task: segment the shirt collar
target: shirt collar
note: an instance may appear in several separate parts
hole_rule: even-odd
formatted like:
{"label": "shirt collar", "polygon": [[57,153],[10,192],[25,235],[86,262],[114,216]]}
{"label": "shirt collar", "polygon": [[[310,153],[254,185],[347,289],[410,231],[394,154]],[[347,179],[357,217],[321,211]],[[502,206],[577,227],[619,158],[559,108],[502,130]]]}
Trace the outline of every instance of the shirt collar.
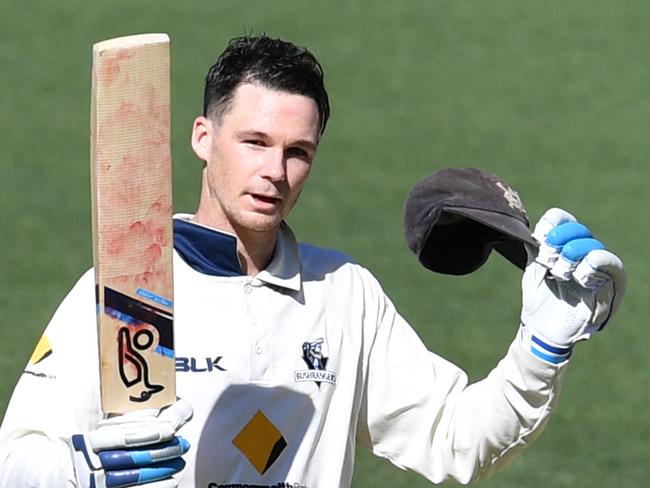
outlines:
{"label": "shirt collar", "polygon": [[301,287],[300,258],[299,260],[298,246],[295,236],[289,226],[284,222],[282,222],[276,243],[273,257],[267,268],[259,273],[256,278],[269,284],[290,289],[294,291],[300,291]]}
{"label": "shirt collar", "polygon": [[[237,252],[237,238],[233,235],[214,228],[192,222],[193,215],[187,214],[176,214],[174,220],[174,246],[177,252],[189,266],[201,273],[213,276],[244,276]],[[273,256],[267,268],[256,275],[255,278],[268,284],[285,288],[295,291],[299,291],[301,287],[300,263],[297,243],[294,234],[287,224],[283,222],[279,231]]]}

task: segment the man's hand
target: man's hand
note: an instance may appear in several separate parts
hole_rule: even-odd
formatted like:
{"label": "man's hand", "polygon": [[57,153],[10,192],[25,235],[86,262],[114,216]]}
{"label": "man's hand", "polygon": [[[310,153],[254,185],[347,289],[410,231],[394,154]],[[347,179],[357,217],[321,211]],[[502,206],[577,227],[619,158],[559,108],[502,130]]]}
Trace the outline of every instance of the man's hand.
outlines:
{"label": "man's hand", "polygon": [[563,210],[554,207],[545,213],[535,227],[533,235],[541,245],[534,259],[529,262],[522,281],[523,303],[521,318],[522,325],[531,335],[531,352],[546,361],[557,364],[568,359],[576,342],[589,339],[591,335],[603,329],[619,307],[625,291],[626,275],[622,261],[591,235],[589,229],[576,221],[574,216]]}
{"label": "man's hand", "polygon": [[144,410],[114,417],[101,421],[97,429],[85,434],[73,435],[71,439],[71,447],[79,488],[109,488],[135,486],[147,483],[147,488],[177,488],[178,482],[173,476],[181,471],[185,465],[181,457],[189,449],[189,445],[184,438],[176,436],[177,431],[192,417],[192,407],[181,399],[163,410]]}

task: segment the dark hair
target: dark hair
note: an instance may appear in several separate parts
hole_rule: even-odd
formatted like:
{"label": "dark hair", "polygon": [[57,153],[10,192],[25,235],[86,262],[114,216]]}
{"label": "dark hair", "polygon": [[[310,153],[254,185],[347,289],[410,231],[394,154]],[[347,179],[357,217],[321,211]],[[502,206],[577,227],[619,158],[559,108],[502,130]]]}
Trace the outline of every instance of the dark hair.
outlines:
{"label": "dark hair", "polygon": [[320,123],[320,136],[324,132],[330,113],[328,96],[323,82],[324,76],[322,67],[315,57],[306,49],[285,41],[262,35],[237,37],[230,40],[226,48],[209,70],[205,80],[203,110],[204,116],[219,118],[229,110],[237,87],[245,83],[256,83],[269,88],[294,94],[304,95],[313,99],[318,107]]}

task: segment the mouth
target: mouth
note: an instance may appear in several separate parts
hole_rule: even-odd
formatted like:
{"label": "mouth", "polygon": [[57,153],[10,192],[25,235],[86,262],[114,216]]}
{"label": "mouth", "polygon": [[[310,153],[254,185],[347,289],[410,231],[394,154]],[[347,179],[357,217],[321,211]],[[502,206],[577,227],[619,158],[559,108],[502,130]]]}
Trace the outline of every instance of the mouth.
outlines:
{"label": "mouth", "polygon": [[274,208],[280,205],[282,201],[281,197],[273,196],[269,195],[257,194],[252,193],[250,195],[253,201],[258,207],[267,209],[270,208]]}
{"label": "mouth", "polygon": [[269,204],[279,202],[281,198],[275,197],[256,194],[252,194],[253,198],[262,202],[269,203]]}

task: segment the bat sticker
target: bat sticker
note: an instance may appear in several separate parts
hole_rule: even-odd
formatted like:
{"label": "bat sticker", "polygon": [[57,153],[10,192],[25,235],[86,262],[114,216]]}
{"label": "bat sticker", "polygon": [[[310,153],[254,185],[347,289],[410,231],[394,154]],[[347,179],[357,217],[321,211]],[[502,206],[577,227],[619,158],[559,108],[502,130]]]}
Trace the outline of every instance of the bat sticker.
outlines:
{"label": "bat sticker", "polygon": [[[163,385],[152,384],[149,379],[149,371],[147,361],[137,350],[146,350],[151,346],[154,340],[153,333],[146,329],[140,330],[132,335],[130,330],[126,327],[122,327],[118,332],[119,371],[123,384],[129,388],[141,382],[144,388],[138,396],[129,395],[129,400],[140,403],[149,400],[153,394],[160,392],[164,389]],[[136,373],[130,378],[126,367],[127,363],[134,367]]]}
{"label": "bat sticker", "polygon": [[173,302],[167,298],[163,297],[143,288],[138,288],[135,293],[142,297],[143,297],[152,301],[163,305],[170,308],[173,307]]}
{"label": "bat sticker", "polygon": [[[137,386],[141,389],[137,395],[129,394],[129,400],[140,403],[148,401],[151,396],[164,390],[166,386],[150,382],[149,364],[143,352],[150,351],[173,359],[172,314],[138,300],[127,296],[111,288],[104,287],[104,313],[126,324],[119,328],[117,333],[118,349],[118,366],[120,379],[127,389]],[[156,345],[156,335],[158,340]]]}

